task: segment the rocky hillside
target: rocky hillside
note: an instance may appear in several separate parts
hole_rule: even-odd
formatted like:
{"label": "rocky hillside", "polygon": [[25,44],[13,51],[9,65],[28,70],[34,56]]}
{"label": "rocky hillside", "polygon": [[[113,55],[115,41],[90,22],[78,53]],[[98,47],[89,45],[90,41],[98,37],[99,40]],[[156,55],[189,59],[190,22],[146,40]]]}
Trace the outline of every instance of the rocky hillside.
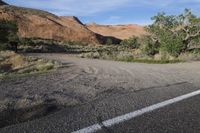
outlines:
{"label": "rocky hillside", "polygon": [[110,36],[124,40],[122,39],[128,39],[130,37],[134,36],[139,37],[143,35],[147,34],[146,31],[145,31],[143,26],[135,25],[132,24],[128,25],[100,25],[94,23],[90,24],[87,24],[87,28],[96,33],[100,34],[104,36]]}
{"label": "rocky hillside", "polygon": [[97,34],[87,29],[87,27],[80,22],[77,17],[59,17],[53,14],[44,11],[32,9],[13,6],[7,5],[2,5],[4,2],[1,1],[0,12],[0,19],[13,20],[17,22],[19,30],[18,33],[21,37],[32,38],[36,38],[51,39],[65,41],[63,40],[70,41],[79,41],[91,43],[104,43],[107,39],[107,38]]}

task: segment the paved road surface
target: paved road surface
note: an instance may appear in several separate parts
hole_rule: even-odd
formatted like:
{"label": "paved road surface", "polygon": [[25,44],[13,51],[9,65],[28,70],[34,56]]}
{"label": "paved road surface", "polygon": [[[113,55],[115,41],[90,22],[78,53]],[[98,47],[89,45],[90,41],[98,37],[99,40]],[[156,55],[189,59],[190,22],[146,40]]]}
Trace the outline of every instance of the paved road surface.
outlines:
{"label": "paved road surface", "polygon": [[[115,123],[109,126],[105,126],[104,122],[113,118],[148,107],[167,100],[175,98],[198,91],[200,87],[200,63],[186,63],[174,64],[160,65],[132,63],[127,63],[108,61],[81,59],[67,56],[62,54],[40,55],[36,55],[59,60],[65,63],[73,64],[77,71],[72,71],[76,76],[67,82],[59,82],[61,85],[71,88],[63,92],[71,94],[69,90],[74,89],[72,94],[77,97],[80,100],[77,106],[68,107],[50,115],[32,121],[9,126],[0,129],[0,132],[12,133],[13,132],[18,133],[25,132],[46,133],[50,132],[55,133],[59,132],[64,133],[76,131],[83,131],[80,130],[95,125],[101,125],[97,130],[91,130],[93,131],[109,133],[133,132],[134,133],[148,133],[167,132],[174,133],[178,132],[185,133],[196,133],[200,132],[200,95],[195,95],[169,105],[152,111],[122,122],[120,123]],[[4,85],[9,82],[3,81]],[[51,91],[52,87],[48,89]],[[55,84],[59,81],[52,83]]]}

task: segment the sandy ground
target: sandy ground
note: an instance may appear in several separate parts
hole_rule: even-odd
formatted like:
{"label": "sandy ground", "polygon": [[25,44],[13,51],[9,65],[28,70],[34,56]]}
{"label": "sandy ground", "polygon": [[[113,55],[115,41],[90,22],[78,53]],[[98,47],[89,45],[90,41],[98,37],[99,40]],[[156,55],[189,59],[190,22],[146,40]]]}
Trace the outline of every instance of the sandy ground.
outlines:
{"label": "sandy ground", "polygon": [[[118,94],[130,92],[147,89],[154,87],[162,87],[175,84],[186,82],[192,83],[194,86],[199,87],[200,85],[200,62],[193,62],[173,64],[153,64],[133,63],[129,63],[110,61],[101,60],[83,59],[64,54],[31,54],[31,56],[37,56],[52,59],[58,60],[69,67],[58,70],[58,71],[40,75],[34,75],[26,77],[8,79],[0,80],[0,112],[11,109],[16,110],[33,107],[40,105],[46,105],[53,104],[59,107],[63,107],[75,105],[88,102],[95,99],[101,99],[107,97],[114,94]],[[23,120],[24,119],[29,116],[24,116]]]}

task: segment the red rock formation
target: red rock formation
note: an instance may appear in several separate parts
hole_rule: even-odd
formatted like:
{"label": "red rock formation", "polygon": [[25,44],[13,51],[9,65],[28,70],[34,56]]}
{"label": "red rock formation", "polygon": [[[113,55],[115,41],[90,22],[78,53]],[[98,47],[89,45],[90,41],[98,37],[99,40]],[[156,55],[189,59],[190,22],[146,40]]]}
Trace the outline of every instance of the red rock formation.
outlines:
{"label": "red rock formation", "polygon": [[34,38],[55,39],[53,40],[79,41],[91,43],[102,43],[105,38],[87,29],[87,27],[80,22],[77,17],[59,17],[50,13],[44,11],[25,8],[7,5],[1,5],[0,8],[0,19],[13,20],[17,22],[19,30],[18,32],[21,37]]}
{"label": "red rock formation", "polygon": [[121,39],[128,39],[130,37],[134,36],[139,37],[143,35],[147,34],[143,26],[135,25],[131,24],[127,25],[103,25],[93,24],[89,24],[88,23],[87,28],[96,33],[100,34],[104,36],[110,36]]}

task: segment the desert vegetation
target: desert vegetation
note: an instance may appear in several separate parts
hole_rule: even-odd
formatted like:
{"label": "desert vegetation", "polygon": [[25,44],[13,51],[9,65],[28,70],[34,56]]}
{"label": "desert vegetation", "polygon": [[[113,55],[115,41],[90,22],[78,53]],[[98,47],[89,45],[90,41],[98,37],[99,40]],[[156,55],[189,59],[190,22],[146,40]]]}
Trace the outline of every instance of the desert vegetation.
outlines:
{"label": "desert vegetation", "polygon": [[[146,27],[146,30],[151,34],[145,37],[148,38],[148,43],[144,44],[144,50],[147,54],[152,55],[154,55],[158,53],[163,54],[169,54],[170,56],[177,57],[181,55],[182,54],[193,51],[198,51],[200,47],[200,18],[194,15],[189,9],[185,9],[185,10],[182,14],[178,15],[167,15],[164,13],[160,13],[159,12],[157,16],[151,17],[154,22],[153,24]],[[152,52],[149,52],[149,49],[151,49]]]}
{"label": "desert vegetation", "polygon": [[12,21],[0,21],[0,32],[5,34],[1,34],[0,45],[0,50],[13,50],[12,42],[17,42],[18,46],[17,49],[21,52],[63,52],[76,55],[83,58],[89,58],[104,59],[121,61],[134,62],[159,63],[173,63],[182,61],[187,60],[200,60],[200,18],[193,14],[190,9],[185,9],[183,13],[179,15],[167,15],[164,13],[159,13],[153,17],[152,16],[153,24],[146,26],[145,29],[148,34],[138,37],[133,36],[127,39],[122,40],[120,44],[115,44],[112,39],[108,38],[105,44],[97,44],[89,43],[78,41],[58,41],[50,39],[38,38],[26,38],[18,37],[17,32],[18,28],[16,23]]}
{"label": "desert vegetation", "polygon": [[98,51],[92,54],[93,53],[86,54],[86,57],[92,57],[97,58],[97,55],[100,55],[100,58],[102,58],[102,53],[105,54],[111,58],[116,60],[127,61],[145,62],[150,63],[170,63],[177,62],[183,60],[198,60],[200,56],[199,57],[200,45],[200,18],[193,14],[190,9],[185,9],[183,13],[179,15],[167,15],[164,13],[158,13],[156,16],[152,17],[153,23],[145,28],[149,35],[144,35],[141,37],[131,37],[122,41],[119,45],[112,47],[118,47],[117,50],[110,50],[110,52],[100,52]]}
{"label": "desert vegetation", "polygon": [[[13,21],[2,20],[1,22],[0,20],[0,78],[5,77],[16,75],[25,75],[27,74],[45,72],[52,69],[53,69],[57,68],[62,65],[55,61],[28,57],[16,53],[20,47],[24,46],[24,48],[28,42],[28,46],[29,45],[33,44],[33,39],[26,39],[18,37],[17,33],[18,29],[17,24]],[[43,42],[43,45],[46,45],[44,41],[36,43],[41,44],[40,47],[42,47],[42,42]],[[49,40],[47,45],[52,45],[54,44],[49,44]],[[14,52],[11,51],[16,51]]]}
{"label": "desert vegetation", "polygon": [[3,78],[16,75],[24,75],[38,73],[45,72],[49,70],[56,69],[60,67],[61,67],[61,63],[57,62],[57,61],[42,59],[38,58],[28,57],[18,54],[15,53],[10,51],[1,51],[0,54],[0,78]]}

